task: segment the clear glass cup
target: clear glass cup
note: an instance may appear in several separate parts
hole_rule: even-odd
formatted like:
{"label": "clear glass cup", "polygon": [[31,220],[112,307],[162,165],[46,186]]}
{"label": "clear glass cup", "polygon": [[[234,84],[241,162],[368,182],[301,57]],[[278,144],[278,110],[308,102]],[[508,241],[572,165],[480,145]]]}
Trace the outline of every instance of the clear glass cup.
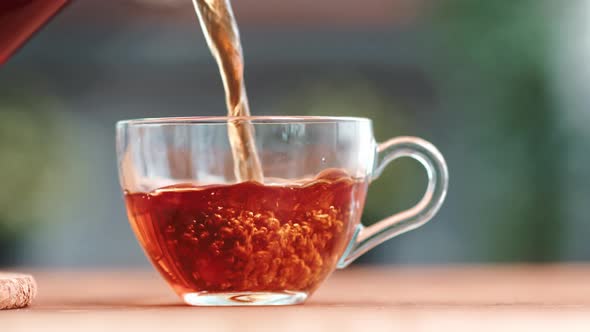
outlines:
{"label": "clear glass cup", "polygon": [[[120,179],[132,227],[148,258],[180,297],[189,305],[280,305],[301,303],[306,300],[335,269],[345,267],[365,252],[388,239],[418,227],[430,220],[439,209],[446,195],[448,174],[444,158],[433,145],[416,137],[397,137],[380,144],[375,142],[371,120],[363,118],[337,117],[259,117],[230,118],[252,126],[258,156],[264,175],[263,183],[236,180],[226,117],[159,118],[122,121],[117,124],[117,150]],[[413,157],[425,167],[429,179],[425,195],[414,207],[366,227],[360,221],[368,184],[378,178],[385,166],[399,157]]]}

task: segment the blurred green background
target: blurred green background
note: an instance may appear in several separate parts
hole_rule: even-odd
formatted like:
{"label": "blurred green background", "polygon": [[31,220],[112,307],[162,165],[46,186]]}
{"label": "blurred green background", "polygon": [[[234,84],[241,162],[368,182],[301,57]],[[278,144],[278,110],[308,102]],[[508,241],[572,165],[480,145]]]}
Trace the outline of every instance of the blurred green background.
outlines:
{"label": "blurred green background", "polygon": [[[590,0],[508,0],[488,1],[466,0],[297,0],[279,3],[268,0],[241,0],[234,3],[245,52],[247,85],[253,113],[260,115],[353,115],[373,118],[378,141],[400,135],[418,135],[436,144],[448,160],[451,178],[447,201],[433,222],[420,229],[392,240],[365,255],[358,263],[386,264],[415,263],[535,262],[590,260],[590,226],[585,208],[590,201],[590,94],[586,91],[590,85]],[[74,1],[0,70],[0,266],[20,264],[32,266],[123,266],[148,264],[128,226],[118,183],[115,157],[114,122],[126,118],[225,114],[224,97],[217,69],[204,41],[190,1],[108,1]],[[394,163],[371,188],[364,217],[367,224],[414,204],[421,196],[426,180],[422,170],[414,161],[404,160]]]}

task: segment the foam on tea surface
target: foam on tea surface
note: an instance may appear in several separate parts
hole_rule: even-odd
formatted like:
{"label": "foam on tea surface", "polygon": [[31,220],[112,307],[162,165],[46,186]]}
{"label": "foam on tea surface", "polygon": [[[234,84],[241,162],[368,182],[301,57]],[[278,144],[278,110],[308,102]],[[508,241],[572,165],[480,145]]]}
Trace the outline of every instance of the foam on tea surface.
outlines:
{"label": "foam on tea surface", "polygon": [[265,292],[312,292],[332,271],[351,237],[353,231],[359,220],[367,185],[338,170],[330,170],[303,184],[285,185],[264,185],[254,182],[245,182],[236,184],[203,186],[181,185],[162,188],[149,193],[126,193],[126,201],[132,226],[149,258],[180,295],[202,292],[215,293]]}

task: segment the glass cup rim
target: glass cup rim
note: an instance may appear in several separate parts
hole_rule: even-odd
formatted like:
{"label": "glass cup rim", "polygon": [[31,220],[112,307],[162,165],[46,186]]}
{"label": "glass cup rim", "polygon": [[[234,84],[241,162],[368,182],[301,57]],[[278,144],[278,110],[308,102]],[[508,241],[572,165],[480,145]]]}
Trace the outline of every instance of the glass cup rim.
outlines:
{"label": "glass cup rim", "polygon": [[121,120],[116,123],[117,127],[123,126],[144,125],[195,125],[218,124],[225,124],[229,121],[248,121],[254,124],[278,124],[301,123],[330,123],[353,122],[363,123],[364,122],[371,123],[370,118],[359,117],[337,116],[238,116],[234,117],[228,116],[193,116],[189,117],[170,117],[148,118],[144,118]]}

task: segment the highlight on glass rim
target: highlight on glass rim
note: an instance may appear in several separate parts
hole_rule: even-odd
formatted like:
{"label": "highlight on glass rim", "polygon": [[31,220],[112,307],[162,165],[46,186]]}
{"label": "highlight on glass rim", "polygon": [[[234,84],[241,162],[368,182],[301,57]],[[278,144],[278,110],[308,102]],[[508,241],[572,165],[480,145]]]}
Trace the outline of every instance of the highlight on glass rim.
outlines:
{"label": "highlight on glass rim", "polygon": [[[163,329],[171,323],[188,328],[203,310],[209,319],[199,321],[200,327],[225,330],[280,325],[282,329],[362,329],[423,331],[434,325],[455,331],[480,329],[484,314],[490,330],[510,325],[538,331],[567,327],[574,331],[590,325],[588,225],[582,205],[590,195],[586,172],[590,99],[584,90],[590,79],[583,60],[590,56],[585,40],[590,26],[590,2],[581,0],[561,4],[547,0],[512,3],[462,0],[421,1],[405,0],[256,2],[223,0],[127,0],[122,2],[9,0],[0,5],[0,172],[4,189],[0,195],[0,325],[7,328],[62,330],[72,325],[120,328],[113,317],[123,317],[138,329]],[[283,307],[271,315],[243,307]],[[84,311],[79,317],[67,313]]]}

